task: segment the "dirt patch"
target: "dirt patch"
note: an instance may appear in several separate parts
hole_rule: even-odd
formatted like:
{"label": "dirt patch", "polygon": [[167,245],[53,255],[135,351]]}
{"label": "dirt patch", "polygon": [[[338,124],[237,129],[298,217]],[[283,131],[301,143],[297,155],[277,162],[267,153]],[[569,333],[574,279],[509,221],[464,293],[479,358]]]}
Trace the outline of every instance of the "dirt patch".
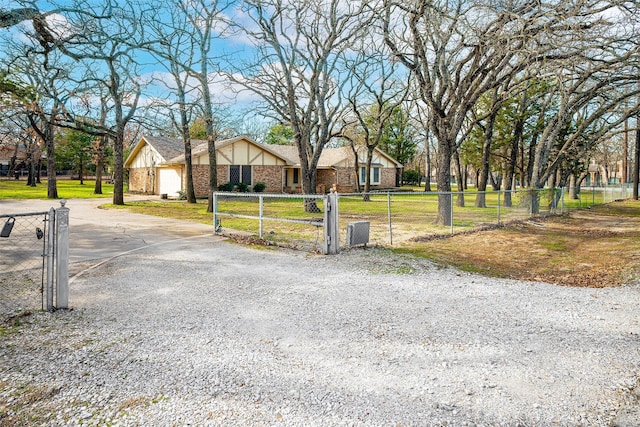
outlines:
{"label": "dirt patch", "polygon": [[465,270],[478,272],[492,276],[553,283],[568,286],[591,287],[605,287],[616,286],[636,280],[640,274],[640,201],[621,201],[573,212],[565,216],[541,218],[507,224],[499,228],[457,235],[442,239],[417,239],[405,245],[403,249]]}

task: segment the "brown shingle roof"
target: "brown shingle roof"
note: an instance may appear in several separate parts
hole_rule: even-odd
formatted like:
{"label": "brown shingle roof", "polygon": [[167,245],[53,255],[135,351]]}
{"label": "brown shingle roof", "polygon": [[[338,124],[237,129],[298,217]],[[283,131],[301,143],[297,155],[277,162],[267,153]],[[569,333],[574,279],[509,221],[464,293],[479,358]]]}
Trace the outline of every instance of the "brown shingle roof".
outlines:
{"label": "brown shingle roof", "polygon": [[149,136],[145,136],[144,139],[166,160],[168,160],[179,155],[184,152],[184,148],[183,141],[179,139],[173,138],[161,137]]}

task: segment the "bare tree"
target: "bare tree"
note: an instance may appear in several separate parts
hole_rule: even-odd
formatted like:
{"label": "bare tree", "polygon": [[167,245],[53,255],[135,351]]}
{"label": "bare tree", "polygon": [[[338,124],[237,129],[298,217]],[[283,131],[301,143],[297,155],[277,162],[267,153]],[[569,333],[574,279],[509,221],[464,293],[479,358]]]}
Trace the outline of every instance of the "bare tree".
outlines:
{"label": "bare tree", "polygon": [[409,109],[412,119],[412,126],[416,129],[416,133],[423,141],[421,153],[419,154],[420,162],[424,159],[424,169],[420,168],[420,170],[424,170],[425,182],[425,192],[431,192],[432,158],[432,142],[431,133],[429,125],[429,119],[430,109],[421,100],[419,94],[416,95],[415,85],[413,87],[413,92],[411,96]]}
{"label": "bare tree", "polygon": [[[261,110],[264,115],[291,126],[300,158],[303,192],[308,195],[316,192],[318,162],[323,149],[331,139],[340,134],[345,107],[340,88],[347,80],[346,76],[349,71],[345,68],[341,54],[351,48],[355,40],[367,31],[367,26],[373,19],[372,4],[366,1],[346,2],[338,0],[331,0],[322,2],[285,0],[250,0],[243,3],[243,11],[252,21],[241,30],[254,42],[256,49],[255,61],[251,63],[238,63],[234,74],[230,75],[231,79],[262,98],[265,108]],[[310,203],[305,207],[310,211],[317,210],[316,204]]]}
{"label": "bare tree", "polygon": [[64,120],[64,126],[77,126],[95,135],[108,137],[113,142],[114,156],[113,177],[114,185],[113,204],[124,205],[124,150],[126,129],[135,116],[142,90],[136,54],[149,43],[144,37],[143,16],[150,11],[131,3],[115,2],[110,0],[100,5],[84,2],[75,4],[75,8],[66,10],[65,17],[68,22],[68,29],[63,42],[57,42],[53,45],[67,56],[75,60],[79,68],[84,70],[84,75],[75,78],[83,88],[81,94],[90,91],[100,92],[100,87],[105,90],[101,104],[108,103],[111,107],[105,123],[101,126],[101,120],[77,116],[71,107],[66,108]]}
{"label": "bare tree", "polygon": [[[20,112],[29,123],[31,134],[36,136],[41,140],[47,155],[47,197],[53,199],[58,198],[55,162],[55,130],[63,110],[63,104],[68,98],[68,90],[67,86],[69,64],[61,54],[52,52],[45,56],[31,45],[12,40],[6,45],[9,55],[3,59],[8,62],[7,67],[21,72],[13,74],[22,78],[21,85],[29,87],[29,95],[22,99]],[[35,169],[29,172],[35,186]],[[27,36],[36,37],[31,33],[27,33]]]}
{"label": "bare tree", "polygon": [[7,28],[18,24],[26,20],[30,20],[42,16],[39,10],[35,8],[18,8],[8,9],[0,8],[0,28]]}
{"label": "bare tree", "polygon": [[[638,52],[628,51],[622,55],[613,57],[609,59],[587,60],[582,61],[579,69],[572,63],[570,69],[564,69],[557,81],[558,89],[557,93],[558,111],[547,121],[535,151],[530,188],[534,196],[536,189],[543,187],[545,182],[553,176],[559,166],[576,148],[579,143],[592,147],[606,139],[610,133],[615,131],[626,119],[638,112],[638,104],[627,105],[629,100],[635,99],[640,91],[636,84],[638,75],[625,65],[630,57],[637,56]],[[537,198],[532,198],[532,212],[537,212],[539,207]],[[571,128],[566,127],[571,123],[575,123]],[[590,137],[585,141],[585,135]]]}
{"label": "bare tree", "polygon": [[[533,64],[547,64],[561,58],[569,58],[580,52],[584,46],[571,45],[569,41],[579,38],[584,29],[607,26],[601,17],[603,11],[609,10],[612,4],[585,0],[563,2],[541,3],[523,0],[497,6],[492,3],[469,1],[445,1],[425,2],[420,0],[405,2],[385,0],[386,41],[399,61],[409,68],[414,75],[424,101],[431,108],[430,127],[438,143],[438,166],[437,177],[438,191],[450,192],[450,164],[469,113],[481,95],[511,79]],[[444,194],[439,197],[438,222],[448,225],[450,220],[450,197]]]}
{"label": "bare tree", "polygon": [[[188,82],[192,74],[198,74],[194,68],[197,64],[196,51],[202,54],[202,43],[200,39],[192,37],[194,21],[187,15],[186,3],[178,0],[178,7],[174,8],[172,3],[168,2],[169,8],[164,16],[168,17],[168,21],[163,21],[161,14],[158,20],[149,23],[157,43],[149,47],[151,52],[160,59],[163,66],[168,70],[171,81],[162,80],[161,84],[174,94],[175,99],[162,102],[161,109],[168,113],[171,122],[183,140],[186,170],[186,198],[188,203],[196,203],[196,198],[193,177],[192,150],[190,126],[192,113],[198,100],[188,99],[189,95],[192,90]],[[202,86],[202,80],[200,80],[200,91],[209,91],[208,85]],[[205,26],[211,27],[214,21],[205,21]],[[178,114],[175,113],[173,105],[177,106]],[[213,138],[213,147],[215,152],[215,138]],[[208,61],[206,55],[201,61]],[[168,5],[164,3],[160,7]]]}
{"label": "bare tree", "polygon": [[200,93],[202,118],[204,118],[209,160],[209,185],[208,212],[213,212],[213,194],[217,189],[217,166],[216,143],[223,135],[222,122],[215,115],[215,106],[211,86],[213,78],[220,73],[218,61],[221,57],[221,52],[213,52],[216,47],[215,41],[223,36],[227,30],[225,10],[231,5],[231,1],[217,1],[197,0],[193,1],[175,0],[172,4],[176,8],[175,13],[181,13],[184,20],[179,24],[184,28],[173,28],[178,32],[186,31],[188,36],[192,39],[187,42],[188,50],[193,49],[193,55],[190,61],[185,59],[183,55],[181,60],[175,65],[183,69],[198,82],[198,89]]}
{"label": "bare tree", "polygon": [[[388,125],[397,109],[401,107],[409,94],[410,86],[406,76],[401,75],[398,69],[401,65],[389,60],[389,55],[384,46],[376,46],[377,33],[372,28],[369,37],[362,39],[362,44],[357,50],[355,55],[350,52],[345,60],[347,67],[350,71],[351,81],[347,88],[347,101],[356,120],[357,128],[362,134],[362,140],[366,151],[364,179],[364,200],[368,202],[371,189],[371,172],[373,155],[375,150],[381,143]],[[358,168],[359,164],[357,151],[354,146],[356,177],[359,183]]]}

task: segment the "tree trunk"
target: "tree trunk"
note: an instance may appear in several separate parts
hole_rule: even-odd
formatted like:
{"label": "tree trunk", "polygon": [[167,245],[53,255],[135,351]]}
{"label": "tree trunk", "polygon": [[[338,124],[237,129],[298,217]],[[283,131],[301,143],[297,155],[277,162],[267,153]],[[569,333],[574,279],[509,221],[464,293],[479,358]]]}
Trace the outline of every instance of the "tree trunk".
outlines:
{"label": "tree trunk", "polygon": [[468,181],[469,169],[469,165],[467,164],[465,164],[463,170],[463,183],[465,192],[467,189],[468,191]]}
{"label": "tree trunk", "polygon": [[116,135],[114,139],[114,171],[113,180],[114,184],[113,203],[115,205],[124,205],[124,178],[123,161],[124,139],[124,132],[121,126],[117,125]]}
{"label": "tree trunk", "polygon": [[[317,178],[317,174],[315,169],[310,169],[305,173],[301,171],[303,189],[303,194],[307,195],[316,193]],[[321,211],[317,205],[316,200],[304,198],[304,206],[305,212],[310,213],[320,213]]]}
{"label": "tree trunk", "polygon": [[489,178],[490,168],[490,159],[495,121],[499,110],[495,106],[498,92],[495,89],[494,94],[494,106],[488,118],[484,134],[484,141],[482,151],[480,174],[475,202],[475,207],[486,208],[486,191]]}
{"label": "tree trunk", "polygon": [[55,146],[53,125],[46,124],[44,127],[43,132],[45,147],[47,154],[47,197],[50,199],[58,199],[55,160]]}
{"label": "tree trunk", "polygon": [[532,186],[533,174],[537,141],[539,137],[539,133],[535,132],[532,136],[529,148],[528,162],[527,160],[526,173],[527,183],[526,187],[529,188]]}
{"label": "tree trunk", "polygon": [[446,140],[439,142],[437,154],[438,168],[436,176],[438,196],[438,211],[436,220],[436,224],[451,226],[452,203],[452,199],[450,179],[450,171],[452,155],[451,144]]}
{"label": "tree trunk", "polygon": [[209,165],[209,184],[208,205],[207,212],[213,212],[214,209],[213,204],[213,195],[216,190],[217,192],[217,168],[215,138],[213,134],[207,136],[208,145]]}
{"label": "tree trunk", "polygon": [[42,164],[42,159],[40,154],[36,163],[36,183],[41,184],[41,180]]}
{"label": "tree trunk", "polygon": [[[515,180],[519,149],[522,141],[523,141],[524,127],[524,120],[522,116],[525,108],[526,108],[527,96],[525,92],[521,101],[519,109],[520,114],[514,126],[514,134],[510,148],[509,159],[506,175],[504,202],[505,207],[512,207],[512,191],[515,187],[514,182]],[[523,181],[523,174],[521,174],[521,181]]]}
{"label": "tree trunk", "polygon": [[576,175],[572,173],[569,179],[569,198],[572,200],[577,200],[578,198],[579,190],[576,185],[577,180]]}
{"label": "tree trunk", "polygon": [[357,150],[354,143],[352,141],[350,145],[354,156],[354,168],[355,176],[356,188],[356,192],[359,193],[361,192],[361,189],[359,177],[360,172],[359,167],[359,162]]}
{"label": "tree trunk", "polygon": [[[186,197],[187,203],[194,204],[196,203],[196,198],[193,177],[192,154],[191,138],[190,138],[188,133],[187,134],[184,138],[185,166],[186,164]],[[189,131],[187,128],[187,132]]]}
{"label": "tree trunk", "polygon": [[94,194],[103,194],[102,189],[102,174],[104,166],[104,162],[105,152],[107,137],[100,137],[97,148],[96,153],[96,177],[94,189]]}
{"label": "tree trunk", "polygon": [[84,185],[84,181],[83,178],[84,172],[83,167],[84,159],[82,155],[80,157],[79,171],[79,175],[80,185]]}
{"label": "tree trunk", "polygon": [[427,137],[425,145],[426,149],[426,167],[425,174],[426,172],[425,185],[425,192],[430,192],[432,191],[431,186],[431,176],[432,172],[431,167],[431,161],[430,144],[428,139]]}
{"label": "tree trunk", "polygon": [[[183,140],[185,159],[186,186],[185,190],[187,203],[194,204],[196,203],[196,198],[193,177],[192,152],[192,148],[187,110],[187,104],[186,95],[183,82],[180,77],[180,71],[173,65],[171,66],[177,85],[177,92],[179,103],[180,121],[179,125]],[[217,170],[216,172],[216,190],[217,188]],[[215,143],[214,145],[214,152],[215,150]]]}
{"label": "tree trunk", "polygon": [[371,168],[373,153],[375,146],[367,145],[367,154],[365,172],[365,179],[364,194],[363,201],[370,201],[370,196],[369,194],[371,190],[371,182],[370,184],[371,176],[370,178],[371,172]]}
{"label": "tree trunk", "polygon": [[622,177],[621,182],[625,185],[628,181],[628,150],[629,140],[628,117],[624,123],[624,132],[623,147],[622,170]]}
{"label": "tree trunk", "polygon": [[[633,199],[638,201],[639,197],[640,173],[640,125],[637,125],[636,133],[635,146],[634,160],[633,179]],[[640,114],[638,114],[636,122],[640,124]]]}
{"label": "tree trunk", "polygon": [[457,151],[453,153],[453,158],[456,168],[457,192],[456,206],[461,207],[465,207],[464,186],[464,176],[462,170],[459,156]]}
{"label": "tree trunk", "polygon": [[502,176],[498,174],[497,176],[493,176],[495,175],[490,173],[489,175],[493,191],[499,191],[501,190],[502,182]]}
{"label": "tree trunk", "polygon": [[29,167],[28,172],[27,186],[34,187],[36,187],[36,167],[35,163],[34,158],[33,159],[34,154],[32,151],[28,153],[28,163]]}
{"label": "tree trunk", "polygon": [[574,195],[569,194],[572,199],[579,199],[580,194],[581,190],[581,185],[588,175],[588,171],[586,171],[581,173],[577,178],[576,176],[574,181],[571,185],[570,192],[574,193],[572,194]]}
{"label": "tree trunk", "polygon": [[96,163],[96,177],[94,187],[94,194],[99,195],[103,194],[102,189],[102,177],[103,159],[99,158]]}
{"label": "tree trunk", "polygon": [[518,130],[521,120],[519,120],[516,124],[514,132],[514,137],[510,148],[509,159],[505,179],[505,186],[504,203],[505,207],[512,207],[512,191],[515,187],[514,185],[518,150],[520,143],[520,138],[518,135]]}

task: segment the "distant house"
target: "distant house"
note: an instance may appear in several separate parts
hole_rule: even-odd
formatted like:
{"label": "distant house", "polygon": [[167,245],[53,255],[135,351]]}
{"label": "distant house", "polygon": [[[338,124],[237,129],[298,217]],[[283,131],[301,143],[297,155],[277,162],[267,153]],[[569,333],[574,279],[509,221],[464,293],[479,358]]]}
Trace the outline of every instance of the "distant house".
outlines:
{"label": "distant house", "polygon": [[[341,147],[337,148],[324,148],[318,161],[316,193],[325,193],[335,186],[338,192],[349,193],[357,191],[358,187],[357,179],[362,187],[366,178],[366,169],[365,165],[366,155],[364,148],[358,151],[358,172],[356,177],[355,157],[350,147]],[[375,150],[370,173],[370,182],[372,189],[385,188],[391,188],[399,186],[399,181],[402,165],[381,150]],[[300,163],[297,146],[274,145],[269,147],[282,156],[290,160],[291,164],[284,167],[283,192],[292,193],[300,193],[302,189],[302,182],[300,178]]]}
{"label": "distant house", "polygon": [[38,168],[40,165],[45,158],[40,147],[36,144],[32,144],[28,146],[21,142],[14,140],[4,140],[0,142],[0,177],[8,176],[10,169],[16,174],[26,174],[29,166],[30,159],[34,159]]}
{"label": "distant house", "polygon": [[[219,184],[230,182],[236,184],[243,182],[251,187],[258,182],[266,183],[266,192],[281,193],[298,193],[302,191],[302,182],[297,147],[260,144],[245,136],[234,137],[216,142],[217,166],[217,178]],[[129,191],[151,194],[165,194],[174,197],[185,188],[186,178],[186,166],[182,139],[144,136],[140,139],[125,162],[125,167],[129,169]],[[350,148],[324,148],[318,166],[317,193],[325,193],[335,185],[339,192],[352,192],[357,189],[356,178],[364,183],[364,152],[358,161],[359,169],[358,177],[356,177],[355,158]],[[397,186],[398,182],[400,164],[378,149],[374,156],[371,174],[372,188],[385,188]],[[192,145],[192,154],[193,176],[195,191],[198,197],[205,197],[208,193],[209,161],[207,142],[193,140]]]}

